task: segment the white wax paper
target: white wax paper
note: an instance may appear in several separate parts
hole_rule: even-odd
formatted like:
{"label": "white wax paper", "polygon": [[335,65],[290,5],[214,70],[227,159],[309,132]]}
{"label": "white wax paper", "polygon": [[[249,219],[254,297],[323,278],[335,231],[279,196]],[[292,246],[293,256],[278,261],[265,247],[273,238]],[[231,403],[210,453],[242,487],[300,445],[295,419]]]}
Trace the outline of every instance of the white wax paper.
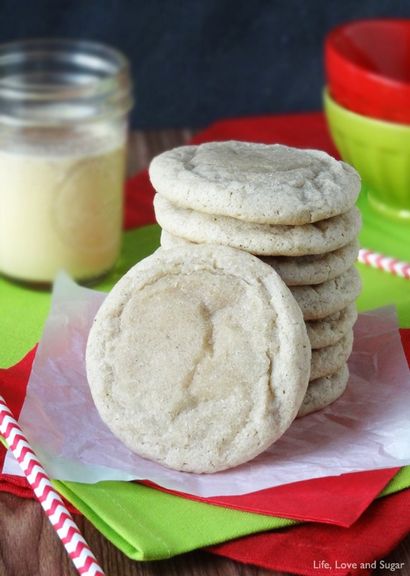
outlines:
{"label": "white wax paper", "polygon": [[[85,375],[84,355],[88,332],[94,316],[106,295],[78,286],[65,276],[61,276],[55,285],[51,310],[35,359],[20,420],[22,426],[48,472],[53,478],[91,483],[103,480],[148,479],[164,487],[202,496],[241,494],[300,480],[357,471],[400,466],[410,464],[410,387],[408,367],[403,353],[393,308],[381,309],[360,315],[356,325],[354,351],[349,362],[351,376],[346,393],[329,408],[295,421],[279,441],[253,461],[230,470],[214,474],[200,475],[173,471],[135,455],[113,436],[100,418],[92,400]],[[13,457],[9,455],[4,466],[4,473],[18,473]]]}

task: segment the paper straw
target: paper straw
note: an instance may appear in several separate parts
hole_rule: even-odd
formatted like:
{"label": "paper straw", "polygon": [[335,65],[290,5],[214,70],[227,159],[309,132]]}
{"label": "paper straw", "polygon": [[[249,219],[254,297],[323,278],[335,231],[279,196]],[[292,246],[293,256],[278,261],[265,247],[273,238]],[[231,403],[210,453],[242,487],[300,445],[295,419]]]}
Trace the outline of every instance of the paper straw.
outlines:
{"label": "paper straw", "polygon": [[359,249],[358,261],[363,264],[406,279],[410,279],[410,263],[393,258],[373,251],[365,248]]}
{"label": "paper straw", "polygon": [[13,417],[3,397],[0,394],[0,433],[6,440],[10,449],[19,464],[41,505],[65,547],[79,574],[83,576],[104,576],[104,573],[79,530],[63,501],[53,487],[47,474],[43,468],[17,422]]}

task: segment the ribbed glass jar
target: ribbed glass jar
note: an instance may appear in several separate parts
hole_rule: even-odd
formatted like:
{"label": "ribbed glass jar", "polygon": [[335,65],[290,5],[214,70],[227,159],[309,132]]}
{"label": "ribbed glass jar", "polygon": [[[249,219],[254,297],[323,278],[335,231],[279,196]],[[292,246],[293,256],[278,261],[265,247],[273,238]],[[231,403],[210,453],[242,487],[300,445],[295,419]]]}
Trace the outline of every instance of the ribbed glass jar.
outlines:
{"label": "ribbed glass jar", "polygon": [[72,40],[30,40],[0,46],[0,272],[8,278],[33,284],[50,284],[60,270],[64,270],[80,282],[88,283],[101,277],[112,268],[119,254],[121,239],[128,114],[132,106],[132,93],[128,62],[120,52],[107,46],[92,42]]}

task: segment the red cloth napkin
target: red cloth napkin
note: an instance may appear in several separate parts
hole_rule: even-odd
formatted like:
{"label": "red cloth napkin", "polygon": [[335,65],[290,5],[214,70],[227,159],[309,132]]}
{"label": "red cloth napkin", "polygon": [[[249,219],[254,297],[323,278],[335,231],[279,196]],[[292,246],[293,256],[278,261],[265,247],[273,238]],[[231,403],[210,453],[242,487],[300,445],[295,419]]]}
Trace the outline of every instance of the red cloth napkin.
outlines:
{"label": "red cloth napkin", "polygon": [[[244,563],[257,565],[264,568],[309,576],[327,576],[335,574],[338,576],[368,574],[374,568],[385,568],[387,573],[394,573],[393,566],[389,567],[376,560],[387,556],[410,532],[410,488],[398,493],[374,502],[355,524],[349,528],[316,524],[306,524],[282,530],[262,533],[231,541],[209,549],[213,553]],[[400,569],[404,565],[394,567]]]}
{"label": "red cloth napkin", "polygon": [[353,524],[369,506],[399,469],[395,468],[368,472],[345,474],[338,476],[321,478],[293,483],[238,496],[223,496],[204,498],[157,487],[158,489],[194,500],[249,512],[323,523],[347,527]]}

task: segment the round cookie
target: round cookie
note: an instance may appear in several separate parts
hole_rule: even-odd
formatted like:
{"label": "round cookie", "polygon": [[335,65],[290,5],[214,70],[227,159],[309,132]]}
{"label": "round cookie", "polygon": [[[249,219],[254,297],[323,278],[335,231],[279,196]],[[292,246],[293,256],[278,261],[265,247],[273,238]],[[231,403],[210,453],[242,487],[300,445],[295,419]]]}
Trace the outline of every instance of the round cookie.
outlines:
{"label": "round cookie", "polygon": [[299,418],[320,410],[328,406],[342,396],[347,386],[349,378],[349,371],[346,363],[335,373],[310,382],[304,399],[297,416]]}
{"label": "round cookie", "polygon": [[160,244],[162,248],[167,249],[174,248],[174,247],[191,245],[196,243],[185,239],[168,232],[161,228],[160,240]]}
{"label": "round cookie", "polygon": [[[289,286],[318,284],[334,278],[346,271],[354,264],[358,256],[359,244],[356,238],[344,246],[332,252],[327,252],[323,254],[319,254],[291,257],[284,256],[270,257],[262,257],[263,261],[272,266],[279,274],[285,283]],[[167,232],[162,229],[161,236],[161,246],[165,248],[189,244],[190,242]]]}
{"label": "round cookie", "polygon": [[349,330],[343,338],[339,340],[336,344],[312,351],[311,369],[310,378],[311,381],[324,377],[337,371],[342,365],[346,363],[352,351],[353,343],[353,331]]}
{"label": "round cookie", "polygon": [[359,244],[356,238],[344,246],[334,251],[322,254],[318,254],[295,257],[267,257],[262,259],[275,269],[288,286],[309,285],[319,284],[335,278],[348,270],[354,264],[357,259],[359,248]]}
{"label": "round cookie", "polygon": [[199,473],[219,471],[248,461],[263,451],[282,435],[296,416],[307,388],[311,351],[301,311],[283,281],[269,266],[249,254],[223,246],[201,245],[158,251],[135,266],[117,283],[100,308],[90,332],[86,354],[87,374],[92,395],[102,419],[127,446],[140,455],[174,469]]}
{"label": "round cookie", "polygon": [[355,267],[351,267],[348,271],[333,279],[318,285],[308,286],[294,286],[289,288],[299,305],[302,311],[305,320],[315,320],[324,318],[341,310],[354,301],[360,293],[361,289],[361,285],[360,276]]}
{"label": "round cookie", "polygon": [[314,320],[306,321],[306,326],[308,335],[312,349],[317,349],[326,347],[337,343],[347,332],[353,328],[358,316],[356,305],[354,302],[337,312],[320,320]]}
{"label": "round cookie", "polygon": [[354,205],[360,190],[360,176],[350,165],[338,161],[322,151],[298,149],[277,144],[271,145],[233,141],[226,141],[179,147],[161,154],[152,160],[149,170],[150,178],[154,188],[161,194],[179,206],[214,215],[223,215],[249,222],[264,224],[302,225],[329,218],[345,212]]}
{"label": "round cookie", "polygon": [[154,207],[157,221],[163,229],[172,234],[194,243],[209,243],[226,245],[258,255],[267,256],[303,256],[309,254],[320,254],[336,250],[353,241],[356,237],[361,225],[360,211],[355,207],[343,214],[311,224],[306,224],[302,226],[288,226],[259,224],[251,223],[224,216],[215,216],[179,207],[167,200],[164,196],[157,194],[154,199]]}

